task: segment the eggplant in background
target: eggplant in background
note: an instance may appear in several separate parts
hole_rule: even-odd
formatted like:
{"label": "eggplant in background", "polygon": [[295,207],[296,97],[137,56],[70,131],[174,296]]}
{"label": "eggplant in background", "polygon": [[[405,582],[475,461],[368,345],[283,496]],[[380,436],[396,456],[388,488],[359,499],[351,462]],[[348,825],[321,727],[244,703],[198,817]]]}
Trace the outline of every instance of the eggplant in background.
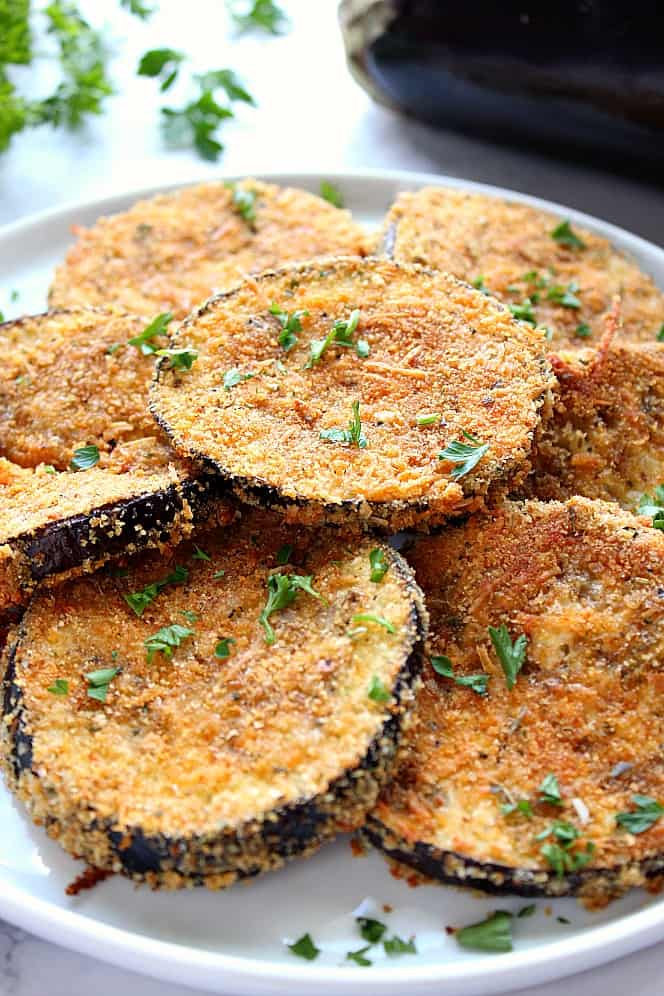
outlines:
{"label": "eggplant in background", "polygon": [[663,181],[664,177],[664,4],[559,0],[553,3],[422,0],[342,0],[340,18],[350,67],[356,79],[375,99],[421,120],[525,148],[538,146],[565,158],[579,158]]}

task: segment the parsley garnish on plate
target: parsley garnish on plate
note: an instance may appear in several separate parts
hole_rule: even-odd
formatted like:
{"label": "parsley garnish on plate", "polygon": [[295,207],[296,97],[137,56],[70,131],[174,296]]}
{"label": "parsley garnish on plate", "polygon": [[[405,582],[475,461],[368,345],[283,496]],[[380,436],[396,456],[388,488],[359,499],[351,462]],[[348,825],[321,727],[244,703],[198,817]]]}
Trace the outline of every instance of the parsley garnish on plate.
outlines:
{"label": "parsley garnish on plate", "polygon": [[298,340],[297,333],[302,331],[301,319],[309,314],[307,310],[297,310],[291,313],[283,310],[276,304],[270,305],[270,313],[276,316],[281,324],[281,331],[278,337],[278,342],[286,352],[290,351],[296,344]]}
{"label": "parsley garnish on plate", "polygon": [[235,367],[228,370],[225,374],[223,380],[223,386],[226,391],[230,391],[234,387],[241,383],[253,378],[255,374],[247,373],[243,373],[237,368]]}
{"label": "parsley garnish on plate", "polygon": [[77,471],[84,471],[92,468],[99,462],[100,456],[98,447],[94,444],[91,444],[75,449],[70,465],[71,469]]}
{"label": "parsley garnish on plate", "polygon": [[259,621],[265,632],[265,642],[271,646],[277,639],[269,620],[272,614],[286,608],[294,602],[299,592],[302,591],[322,601],[322,596],[312,588],[312,576],[291,575],[276,573],[269,576],[267,583],[268,593],[266,604],[260,614]]}
{"label": "parsley garnish on plate", "polygon": [[653,527],[664,530],[664,483],[655,488],[652,496],[647,494],[642,495],[636,510],[637,514],[646,516],[651,518]]}
{"label": "parsley garnish on plate", "polygon": [[327,441],[355,446],[361,449],[366,448],[367,444],[367,440],[362,430],[362,426],[359,409],[359,401],[352,402],[352,415],[347,429],[334,428],[321,430],[319,434],[320,438]]}
{"label": "parsley garnish on plate", "polygon": [[554,774],[549,773],[543,779],[539,787],[540,801],[552,805],[563,806],[562,798],[558,781]]}
{"label": "parsley garnish on plate", "polygon": [[526,918],[532,916],[536,911],[536,904],[530,904],[521,908],[516,914],[517,918]]}
{"label": "parsley garnish on plate", "polygon": [[305,933],[296,941],[293,944],[287,945],[289,949],[293,954],[306,960],[312,961],[320,954],[320,950],[315,945],[309,933]]}
{"label": "parsley garnish on plate", "polygon": [[378,943],[382,938],[387,929],[387,925],[375,919],[367,917],[356,917],[356,922],[359,928],[362,938],[372,944]]}
{"label": "parsley garnish on plate", "polygon": [[151,7],[139,0],[120,0],[121,6],[129,11],[133,15],[138,17],[142,20],[146,20],[154,13],[156,8]]}
{"label": "parsley garnish on plate", "polygon": [[528,819],[532,819],[533,815],[532,805],[528,799],[522,799],[515,802],[502,803],[500,807],[502,814],[506,816],[514,814],[519,814],[524,816]]}
{"label": "parsley garnish on plate", "polygon": [[159,313],[146,327],[142,332],[128,340],[128,344],[136,347],[144,355],[151,355],[157,353],[157,347],[152,340],[157,337],[163,336],[166,334],[168,326],[174,317],[171,312]]}
{"label": "parsley garnish on plate", "polygon": [[47,691],[52,694],[59,696],[64,696],[68,695],[69,689],[69,684],[68,680],[60,678],[56,678],[53,684],[47,687]]}
{"label": "parsley garnish on plate", "polygon": [[251,230],[255,230],[257,193],[253,190],[238,186],[232,182],[225,185],[232,190],[231,204],[236,213],[240,215]]}
{"label": "parsley garnish on plate", "polygon": [[557,225],[551,232],[551,236],[556,242],[569,248],[578,249],[586,249],[586,244],[573,230],[568,218]]}
{"label": "parsley garnish on plate", "polygon": [[490,447],[490,443],[483,443],[475,437],[464,430],[462,435],[471,442],[467,443],[458,440],[453,441],[443,450],[439,454],[439,460],[448,461],[456,465],[452,468],[451,476],[453,480],[458,480],[470,472],[488,451]]}
{"label": "parsley garnish on plate", "polygon": [[447,656],[441,655],[431,657],[431,663],[434,671],[440,675],[451,679],[458,685],[464,687],[468,687],[473,691],[480,695],[486,695],[488,682],[490,676],[483,672],[477,674],[456,676],[451,661]]}
{"label": "parsley garnish on plate", "polygon": [[440,413],[432,413],[428,414],[424,414],[416,416],[416,425],[420,427],[425,427],[435,425],[440,421],[442,417]]}
{"label": "parsley garnish on plate", "polygon": [[273,35],[283,34],[288,25],[288,19],[282,9],[272,0],[227,0],[227,5],[237,31],[242,32],[253,30],[262,30]]}
{"label": "parsley garnish on plate", "polygon": [[145,586],[143,590],[123,595],[124,599],[137,616],[141,617],[146,608],[151,604],[165,587],[169,585],[175,585],[183,583],[187,581],[189,572],[185,567],[177,565],[174,570],[164,578]]}
{"label": "parsley garnish on plate", "polygon": [[577,310],[581,308],[581,302],[576,295],[580,288],[576,282],[572,282],[566,287],[555,284],[550,286],[547,292],[547,299],[566,308]]}
{"label": "parsley garnish on plate", "polygon": [[559,878],[564,877],[565,873],[574,872],[585,866],[591,859],[595,850],[595,846],[592,842],[588,841],[584,850],[571,850],[580,837],[580,832],[574,825],[562,820],[557,820],[535,837],[535,841],[541,841],[553,836],[554,841],[549,841],[541,847],[540,852],[542,856]]}
{"label": "parsley garnish on plate", "polygon": [[514,317],[519,320],[535,325],[537,324],[537,321],[533,306],[534,301],[530,297],[526,297],[520,304],[510,304],[509,309]]}
{"label": "parsley garnish on plate", "polygon": [[368,696],[370,700],[380,703],[388,702],[392,697],[390,692],[385,686],[381,679],[375,675],[373,675],[368,690]]}
{"label": "parsley garnish on plate", "polygon": [[372,623],[378,625],[391,634],[396,634],[396,627],[388,620],[382,616],[371,613],[360,613],[354,615],[352,619],[353,624]]}
{"label": "parsley garnish on plate", "polygon": [[664,342],[664,322],[660,327],[659,331],[656,335],[656,340],[660,342]]}
{"label": "parsley garnish on plate", "polygon": [[227,637],[225,638],[220,638],[216,645],[214,655],[219,659],[227,659],[231,654],[231,645],[236,643],[234,638]]}
{"label": "parsley garnish on plate", "polygon": [[376,583],[380,583],[385,576],[389,568],[388,560],[383,549],[379,548],[374,548],[369,552],[370,570],[370,581]]}
{"label": "parsley garnish on plate", "polygon": [[526,634],[520,634],[513,642],[504,623],[497,628],[488,626],[488,633],[505,675],[507,687],[510,691],[515,685],[517,676],[523,666],[526,657],[527,639]]}
{"label": "parsley garnish on plate", "polygon": [[354,962],[360,966],[365,967],[371,966],[372,964],[371,960],[366,957],[366,952],[370,950],[371,945],[367,945],[362,948],[352,951],[347,952],[346,959]]}
{"label": "parsley garnish on plate", "polygon": [[574,335],[579,338],[589,338],[592,334],[592,330],[589,324],[582,322],[577,325],[574,332]]}
{"label": "parsley garnish on plate", "polygon": [[320,196],[329,203],[340,209],[344,207],[344,203],[342,195],[338,188],[329,181],[323,180],[320,185]]}
{"label": "parsley garnish on plate", "polygon": [[167,658],[171,658],[173,654],[173,648],[180,646],[184,640],[188,638],[194,634],[194,630],[177,624],[173,624],[162,628],[156,632],[153,636],[147,638],[144,642],[147,654],[147,662],[151,663],[156,653],[161,653]]}
{"label": "parsley garnish on plate", "polygon": [[631,797],[636,808],[632,811],[619,812],[616,816],[616,825],[633,834],[640,834],[651,828],[664,814],[664,806],[651,797],[636,794]]}
{"label": "parsley garnish on plate", "polygon": [[169,48],[161,48],[148,51],[141,57],[137,71],[137,75],[155,78],[159,78],[161,82],[160,91],[165,92],[170,88],[177,78],[179,71],[180,65],[186,58],[183,52]]}
{"label": "parsley garnish on plate", "polygon": [[198,357],[198,350],[190,347],[183,347],[181,348],[175,348],[161,349],[156,351],[156,356],[169,358],[169,368],[173,370],[186,371],[190,370]]}
{"label": "parsley garnish on plate", "polygon": [[[199,96],[180,108],[161,107],[161,122],[162,134],[167,145],[176,148],[193,146],[201,157],[209,161],[216,161],[223,150],[223,145],[218,139],[218,129],[224,121],[236,115],[231,107],[220,104],[216,98],[216,91],[222,88],[231,104],[237,100],[253,105],[253,100],[232,71],[224,69],[194,76],[200,90]],[[247,218],[244,209],[240,211],[253,228],[253,219]]]}
{"label": "parsley garnish on plate", "polygon": [[309,370],[319,363],[327,349],[332,345],[348,348],[354,348],[358,356],[365,359],[370,351],[369,344],[364,340],[353,341],[353,336],[357,328],[360,318],[360,309],[354,309],[347,320],[336,320],[331,329],[325,337],[318,339],[313,339],[310,344],[310,356],[304,368]]}
{"label": "parsley garnish on plate", "polygon": [[409,940],[405,941],[396,935],[383,941],[383,946],[386,954],[390,956],[396,956],[406,954],[417,954],[417,949],[414,941],[414,937],[409,938]]}
{"label": "parsley garnish on plate", "polygon": [[511,914],[504,911],[497,911],[484,920],[455,931],[455,937],[458,943],[463,947],[475,950],[500,953],[512,951]]}
{"label": "parsley garnish on plate", "polygon": [[119,672],[119,668],[105,668],[84,674],[88,684],[87,696],[102,702],[106,701],[107,694],[109,685],[112,680]]}
{"label": "parsley garnish on plate", "polygon": [[473,280],[472,281],[472,286],[476,289],[480,291],[487,296],[491,296],[491,293],[486,284],[483,275],[480,275]]}

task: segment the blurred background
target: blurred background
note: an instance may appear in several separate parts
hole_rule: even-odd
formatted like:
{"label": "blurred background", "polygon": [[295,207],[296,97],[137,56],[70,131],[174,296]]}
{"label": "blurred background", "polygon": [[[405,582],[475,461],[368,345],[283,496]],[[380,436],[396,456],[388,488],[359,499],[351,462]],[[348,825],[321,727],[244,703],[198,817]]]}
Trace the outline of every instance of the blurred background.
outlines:
{"label": "blurred background", "polygon": [[[552,93],[561,74],[579,99],[579,65],[583,66],[583,44],[592,44],[598,60],[606,36],[609,65],[600,71],[603,91],[619,103],[620,88],[645,94],[653,80],[638,71],[638,39],[649,36],[652,50],[659,51],[664,15],[648,4],[649,19],[635,35],[633,21],[647,9],[639,5],[583,3],[529,6],[549,13],[533,20],[527,5],[348,0],[344,15],[356,78],[348,72],[336,0],[280,0],[279,35],[255,26],[241,33],[222,0],[81,0],[76,4],[32,1],[33,57],[29,65],[8,64],[7,49],[21,47],[8,29],[0,30],[0,149],[0,224],[66,202],[140,187],[235,173],[310,169],[331,172],[350,167],[402,168],[444,173],[502,185],[562,202],[603,217],[659,242],[664,220],[664,193],[657,183],[655,142],[648,143],[621,169],[621,155],[608,152],[597,116],[574,118],[575,135],[565,141],[559,137],[571,123],[569,109]],[[14,94],[35,102],[42,117],[67,116],[70,106],[42,108],[38,103],[57,89],[61,76],[60,50],[44,10],[77,7],[106,49],[105,73],[114,93],[100,100],[100,114],[85,115],[77,131],[69,131],[64,123],[11,130],[11,106],[3,79],[15,88]],[[160,126],[163,107],[180,109],[195,101],[201,91],[193,75],[232,69],[255,102],[255,106],[216,90],[214,98],[231,107],[236,117],[222,121],[216,137],[225,146],[217,161],[202,160],[194,147],[167,147]],[[162,93],[171,65],[153,78],[136,73],[144,53],[167,48],[182,55],[177,79]],[[622,35],[598,16],[597,10],[621,10],[622,25],[632,26],[632,46],[619,66],[616,61]],[[549,80],[541,112],[524,111],[519,93],[540,88]],[[19,9],[26,0],[5,0],[0,10]],[[543,147],[535,126],[538,120],[551,140]],[[389,106],[377,103],[357,81],[358,77]],[[474,81],[479,73],[483,80],[479,104]],[[234,10],[248,10],[252,3],[239,3]],[[598,153],[590,152],[596,134]],[[450,86],[450,66],[457,75]]]}

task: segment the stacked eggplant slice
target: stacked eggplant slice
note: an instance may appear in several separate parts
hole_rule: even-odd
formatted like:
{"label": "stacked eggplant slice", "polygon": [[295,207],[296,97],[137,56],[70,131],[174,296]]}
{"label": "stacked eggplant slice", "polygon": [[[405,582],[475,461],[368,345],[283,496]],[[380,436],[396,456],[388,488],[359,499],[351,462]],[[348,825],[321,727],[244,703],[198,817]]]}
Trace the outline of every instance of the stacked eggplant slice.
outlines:
{"label": "stacked eggplant slice", "polygon": [[[363,232],[347,212],[302,191],[246,180],[200,186],[151,199],[84,231],[55,276],[49,300],[56,310],[3,325],[9,359],[0,379],[0,623],[9,627],[4,655],[2,754],[7,784],[51,836],[90,865],[163,888],[223,887],[311,853],[340,831],[359,830],[389,857],[434,880],[523,895],[578,895],[598,905],[664,871],[664,719],[659,704],[664,638],[664,350],[656,338],[664,316],[663,296],[648,277],[600,237],[526,205],[433,188],[398,196],[377,239]],[[389,535],[410,529],[402,554],[389,545]]]}

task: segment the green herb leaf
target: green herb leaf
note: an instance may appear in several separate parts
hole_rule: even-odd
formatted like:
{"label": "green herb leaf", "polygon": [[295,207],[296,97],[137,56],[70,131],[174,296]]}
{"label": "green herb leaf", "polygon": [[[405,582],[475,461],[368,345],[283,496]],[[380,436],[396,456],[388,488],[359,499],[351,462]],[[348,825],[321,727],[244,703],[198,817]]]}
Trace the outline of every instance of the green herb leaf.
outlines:
{"label": "green herb leaf", "polygon": [[616,825],[633,834],[639,834],[645,832],[658,822],[664,813],[664,807],[653,798],[641,795],[633,795],[632,800],[636,808],[634,811],[619,812],[616,816]]}
{"label": "green herb leaf", "polygon": [[491,293],[486,284],[483,276],[481,275],[472,280],[472,286],[476,289],[480,291],[485,295],[490,296]]}
{"label": "green herb leaf", "polygon": [[356,923],[358,924],[362,938],[372,944],[378,943],[382,938],[387,929],[387,925],[375,919],[365,917],[356,917]]}
{"label": "green herb leaf", "polygon": [[549,287],[547,294],[547,299],[563,307],[578,310],[581,306],[581,302],[575,293],[579,288],[576,283],[570,283],[567,288],[560,285],[553,285]]}
{"label": "green herb leaf", "polygon": [[259,617],[259,622],[265,633],[265,641],[268,645],[272,645],[276,639],[274,631],[269,621],[272,614],[283,610],[293,603],[300,590],[322,601],[322,596],[312,588],[312,576],[288,575],[276,573],[269,576],[267,583],[268,593],[267,601]]}
{"label": "green herb leaf", "polygon": [[180,584],[186,582],[188,578],[188,570],[184,567],[177,565],[175,570],[164,578],[148,585],[141,591],[123,595],[124,599],[138,617],[141,617],[146,608],[152,603],[159,594],[166,586]]}
{"label": "green herb leaf", "polygon": [[155,11],[155,8],[147,5],[140,0],[120,0],[121,6],[126,9],[132,14],[143,20],[147,20]]}
{"label": "green herb leaf", "polygon": [[360,613],[353,616],[352,621],[354,624],[373,623],[380,626],[392,634],[396,634],[396,628],[391,622],[382,616],[370,613]]}
{"label": "green herb leaf", "polygon": [[520,814],[531,820],[533,816],[533,812],[531,804],[529,800],[523,799],[516,802],[502,804],[500,808],[503,815],[507,816],[516,813]]}
{"label": "green herb leaf", "polygon": [[652,496],[647,494],[642,495],[637,508],[637,514],[646,516],[651,518],[653,527],[660,529],[664,529],[664,483],[656,487]]}
{"label": "green herb leaf", "polygon": [[283,34],[288,25],[288,19],[282,9],[272,0],[229,0],[228,5],[236,30],[240,33],[253,30],[261,30],[273,35]]}
{"label": "green herb leaf", "polygon": [[177,624],[164,627],[159,630],[155,634],[144,641],[144,645],[147,652],[147,662],[151,663],[156,653],[161,653],[167,658],[171,658],[173,654],[173,648],[180,646],[183,641],[194,634],[194,630]]}
{"label": "green herb leaf", "polygon": [[84,674],[88,682],[88,687],[87,696],[102,702],[106,701],[107,694],[109,685],[112,680],[119,672],[119,668],[105,668]]}
{"label": "green herb leaf", "polygon": [[237,368],[232,368],[226,372],[223,379],[223,386],[226,391],[230,391],[234,387],[243,382],[253,378],[255,376],[250,373],[243,373]]}
{"label": "green herb leaf", "polygon": [[344,207],[344,203],[342,195],[338,188],[328,181],[323,180],[320,185],[320,194],[322,198],[334,206],[340,209]]}
{"label": "green herb leaf", "polygon": [[108,346],[104,352],[108,355],[113,355],[122,347],[123,343],[117,342]]}
{"label": "green herb leaf", "polygon": [[68,680],[57,677],[52,685],[48,686],[47,691],[52,694],[59,696],[64,696],[68,695],[69,689],[69,684]]}
{"label": "green herb leaf", "polygon": [[580,338],[586,338],[592,336],[592,329],[587,323],[583,322],[578,324],[575,330],[574,335]]}
{"label": "green herb leaf", "polygon": [[217,132],[224,120],[235,116],[232,110],[219,104],[211,91],[203,91],[196,100],[191,101],[181,108],[161,108],[161,127],[164,140],[168,146],[175,148],[193,147],[204,160],[216,161],[223,150],[223,144],[216,139]]}
{"label": "green herb leaf", "polygon": [[381,679],[374,675],[371,680],[368,691],[368,696],[371,700],[379,703],[383,703],[391,700],[392,697],[390,692],[385,686]]}
{"label": "green herb leaf", "polygon": [[174,316],[171,312],[165,312],[157,315],[145,328],[140,334],[129,339],[128,344],[136,347],[144,355],[150,355],[156,353],[157,347],[152,341],[154,338],[166,335],[167,329]]}
{"label": "green herb leaf", "polygon": [[468,675],[455,675],[452,663],[450,659],[443,655],[431,657],[431,663],[434,671],[444,677],[452,679],[456,684],[462,687],[467,687],[479,695],[483,695],[487,694],[488,681],[490,676],[484,672]]}
{"label": "green herb leaf", "polygon": [[557,225],[551,232],[551,237],[560,244],[575,249],[585,249],[586,245],[581,238],[576,235],[572,228],[569,220],[567,219]]}
{"label": "green herb leaf", "polygon": [[559,806],[563,805],[560,789],[557,778],[554,774],[550,773],[544,777],[539,787],[540,797],[541,802]]}
{"label": "green herb leaf", "polygon": [[256,191],[242,187],[230,183],[226,185],[232,190],[232,196],[231,201],[233,208],[243,219],[251,230],[255,230],[256,214],[255,208],[258,195]]}
{"label": "green herb leaf", "polygon": [[213,579],[219,579],[225,576],[225,572],[226,573],[224,569],[220,569],[216,571],[215,571],[213,575]]}
{"label": "green herb leaf", "polygon": [[169,368],[171,369],[183,371],[191,369],[193,364],[198,357],[198,350],[190,347],[185,347],[181,348],[175,348],[161,349],[156,351],[156,355],[160,357],[169,357]]}
{"label": "green herb leaf", "polygon": [[460,929],[455,932],[455,938],[460,945],[466,948],[490,952],[509,952],[513,949],[511,929],[511,915],[503,911],[497,911],[485,920]]}
{"label": "green herb leaf", "polygon": [[535,325],[537,324],[536,316],[533,310],[533,301],[531,297],[527,297],[519,304],[509,304],[509,309],[514,317],[519,320]]}
{"label": "green herb leaf", "polygon": [[527,638],[524,634],[520,634],[513,643],[504,624],[497,628],[488,626],[488,633],[505,675],[507,687],[510,691],[514,686],[518,675],[526,659]]}
{"label": "green herb leaf", "polygon": [[366,953],[370,948],[370,944],[364,947],[355,951],[349,951],[346,955],[346,960],[350,960],[363,967],[371,966],[372,962],[366,957]]}
{"label": "green herb leaf", "polygon": [[160,91],[165,92],[170,88],[177,78],[180,64],[185,58],[184,53],[170,48],[160,48],[147,51],[140,60],[137,72],[139,75],[153,78],[158,77],[161,81]]}
{"label": "green herb leaf", "polygon": [[209,554],[202,550],[199,546],[195,544],[194,547],[194,551],[192,555],[192,559],[196,560],[200,560],[208,562],[213,561]]}
{"label": "green herb leaf", "polygon": [[305,369],[311,369],[319,362],[326,351],[333,344],[342,347],[351,348],[355,347],[359,355],[368,355],[369,347],[365,340],[360,340],[357,344],[353,342],[353,336],[357,328],[360,317],[360,309],[354,309],[347,320],[336,320],[331,329],[325,337],[312,340],[310,344],[310,357],[305,365]]}
{"label": "green herb leaf", "polygon": [[281,324],[281,331],[278,338],[278,342],[286,352],[293,348],[298,341],[297,334],[302,331],[301,319],[309,314],[307,310],[297,310],[291,313],[284,311],[276,304],[272,304],[270,308],[270,313],[276,316]]}
{"label": "green herb leaf", "polygon": [[516,914],[518,918],[524,918],[532,916],[536,911],[536,904],[530,904],[529,905],[522,907]]}
{"label": "green herb leaf", "polygon": [[367,447],[367,440],[362,430],[362,427],[359,410],[359,401],[352,402],[352,415],[347,429],[325,429],[320,431],[319,435],[321,439],[337,443],[346,444],[362,449]]}
{"label": "green herb leaf", "polygon": [[284,544],[278,550],[275,558],[277,565],[282,566],[289,563],[293,550],[292,544]]}
{"label": "green herb leaf", "polygon": [[469,473],[489,450],[490,444],[481,442],[469,433],[464,430],[462,435],[471,442],[470,444],[459,441],[452,441],[444,450],[439,453],[439,459],[456,464],[451,473],[452,480],[457,480]]}
{"label": "green herb leaf", "polygon": [[77,471],[84,471],[92,468],[99,462],[100,456],[98,447],[94,444],[90,444],[76,449],[70,464],[71,469]]}
{"label": "green herb leaf", "polygon": [[197,613],[191,610],[181,610],[180,614],[184,617],[186,621],[193,625],[195,623],[198,621],[199,617]]}
{"label": "green herb leaf", "polygon": [[309,933],[305,933],[298,940],[288,947],[293,954],[306,960],[312,961],[319,955],[320,951],[314,943]]}
{"label": "green herb leaf", "polygon": [[413,937],[406,941],[395,935],[391,938],[383,941],[383,946],[386,954],[390,956],[396,956],[406,954],[418,954]]}
{"label": "green herb leaf", "polygon": [[660,328],[656,336],[656,340],[660,342],[664,342],[664,322],[660,327]]}
{"label": "green herb leaf", "polygon": [[[256,106],[253,98],[243,85],[240,79],[234,71],[227,69],[220,69],[206,72],[195,77],[204,92],[222,89],[231,102],[241,102]],[[256,194],[252,192],[255,200]],[[239,191],[242,188],[235,188]]]}
{"label": "green herb leaf", "polygon": [[573,852],[568,849],[569,845],[562,845],[550,842],[543,845],[540,852],[549,865],[559,878],[563,878],[566,873],[576,872],[590,861],[595,851],[595,845],[591,842],[587,842],[585,851],[577,851]]}
{"label": "green herb leaf", "polygon": [[54,476],[57,472],[55,468],[51,465],[43,464],[45,465],[42,465],[44,472],[49,474]]}
{"label": "green herb leaf", "polygon": [[440,421],[442,417],[440,413],[432,413],[430,414],[417,415],[416,420],[416,424],[421,427],[434,425]]}
{"label": "green herb leaf", "polygon": [[235,639],[227,637],[228,638],[221,638],[218,642],[215,648],[215,657],[222,659],[227,659],[231,653],[230,645],[236,643]]}
{"label": "green herb leaf", "polygon": [[376,583],[380,583],[385,576],[389,568],[389,563],[386,555],[383,549],[379,548],[374,548],[369,552],[370,570],[370,581]]}

